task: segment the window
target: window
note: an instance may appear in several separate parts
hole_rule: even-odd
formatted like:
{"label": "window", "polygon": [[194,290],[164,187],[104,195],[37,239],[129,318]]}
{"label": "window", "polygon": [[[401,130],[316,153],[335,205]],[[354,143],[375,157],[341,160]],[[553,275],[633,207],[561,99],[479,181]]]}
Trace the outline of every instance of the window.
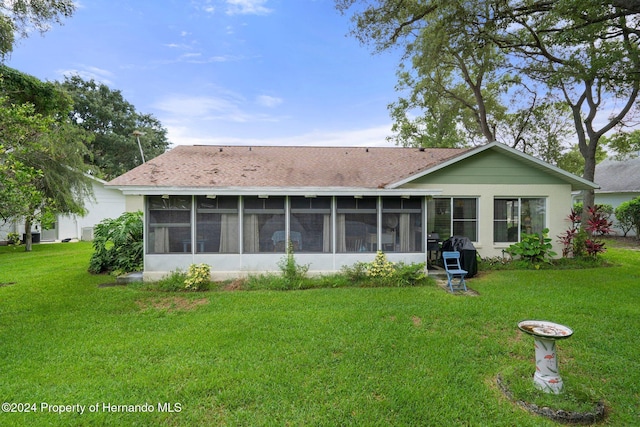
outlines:
{"label": "window", "polygon": [[546,198],[500,198],[494,200],[494,242],[519,242],[521,238],[521,233],[532,234],[541,233],[546,225]]}
{"label": "window", "polygon": [[244,197],[243,241],[243,250],[247,253],[274,252],[285,252],[286,246],[285,209],[285,197],[270,197],[266,198],[256,197]]}
{"label": "window", "polygon": [[331,242],[331,197],[318,197],[314,198],[300,197],[290,197],[291,208],[290,212],[290,238],[295,252],[322,252],[326,253],[332,251]]}
{"label": "window", "polygon": [[197,253],[239,253],[239,248],[238,196],[218,196],[214,198],[207,196],[198,196],[196,200],[196,249]]}
{"label": "window", "polygon": [[337,197],[336,237],[337,252],[376,252],[377,225],[377,197],[364,197],[360,198],[348,197]]}
{"label": "window", "polygon": [[468,238],[473,241],[477,241],[478,235],[478,223],[477,202],[477,198],[435,198],[427,201],[428,217],[428,231],[431,233],[437,233],[443,241],[451,236],[463,236]]}
{"label": "window", "polygon": [[147,252],[152,254],[192,252],[191,241],[191,210],[192,200],[191,196],[147,196],[148,220],[148,225]]}
{"label": "window", "polygon": [[422,251],[422,198],[400,198],[384,197],[382,200],[381,249],[386,252],[392,251],[405,252],[418,252]]}

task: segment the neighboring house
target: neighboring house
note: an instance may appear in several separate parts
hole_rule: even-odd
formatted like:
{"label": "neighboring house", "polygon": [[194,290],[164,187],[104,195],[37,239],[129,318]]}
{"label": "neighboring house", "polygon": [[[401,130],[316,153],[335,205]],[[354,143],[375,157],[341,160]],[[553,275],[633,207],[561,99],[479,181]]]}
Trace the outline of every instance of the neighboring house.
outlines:
{"label": "neighboring house", "polygon": [[144,196],[145,244],[144,278],[154,279],[177,269],[186,269],[192,263],[208,263],[215,277],[228,277],[258,272],[277,271],[289,240],[293,244],[296,260],[299,264],[308,264],[312,273],[331,272],[359,261],[372,261],[377,250],[385,251],[390,261],[426,262],[428,233],[438,233],[442,241],[452,235],[469,237],[482,257],[502,256],[503,250],[519,240],[521,233],[535,233],[549,227],[557,253],[562,253],[555,237],[568,228],[566,218],[572,206],[571,191],[596,188],[595,184],[499,143],[490,144],[470,149],[452,149],[317,147],[179,146],[109,182],[106,188],[117,188],[128,196]]}
{"label": "neighboring house", "polygon": [[[93,227],[106,218],[117,218],[128,210],[142,209],[142,204],[127,206],[127,202],[130,203],[134,200],[128,200],[119,190],[111,188],[105,188],[106,181],[90,176],[94,197],[85,201],[85,208],[87,212],[85,216],[75,215],[59,215],[56,222],[52,228],[43,230],[39,224],[35,224],[32,229],[32,233],[39,233],[39,241],[59,241],[65,239],[92,240],[93,236]],[[0,228],[0,240],[3,240],[8,232],[16,232],[22,236],[24,232],[24,221],[9,222]]]}
{"label": "neighboring house", "polygon": [[[597,165],[595,169],[594,181],[601,189],[595,191],[595,203],[612,205],[614,209],[624,202],[640,196],[640,157],[621,161],[606,159]],[[614,223],[614,229],[619,235],[623,234],[622,230],[615,228],[615,220]],[[631,236],[636,234],[632,230],[626,235]]]}

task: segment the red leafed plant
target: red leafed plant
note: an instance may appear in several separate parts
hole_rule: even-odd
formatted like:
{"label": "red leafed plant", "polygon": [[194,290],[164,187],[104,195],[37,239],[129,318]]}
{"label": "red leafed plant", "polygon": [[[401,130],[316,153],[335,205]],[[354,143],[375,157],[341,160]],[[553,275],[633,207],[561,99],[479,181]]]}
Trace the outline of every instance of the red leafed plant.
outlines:
{"label": "red leafed plant", "polygon": [[605,235],[611,232],[612,223],[604,213],[600,205],[596,205],[588,208],[589,216],[585,229],[593,235]]}
{"label": "red leafed plant", "polygon": [[[558,236],[560,242],[563,246],[563,258],[572,255],[577,256],[582,255],[585,251],[588,256],[595,257],[599,254],[605,252],[605,243],[593,237],[605,235],[611,232],[612,223],[600,205],[596,205],[588,208],[589,218],[584,226],[584,231],[580,231],[581,223],[581,214],[573,208],[567,218],[571,223],[570,228],[563,234]],[[589,232],[592,237],[586,237],[585,230]]]}
{"label": "red leafed plant", "polygon": [[567,257],[571,255],[571,254],[575,254],[574,241],[578,233],[580,225],[580,213],[573,208],[568,216],[568,219],[571,223],[570,229],[566,230],[564,234],[557,236],[559,238],[559,242],[563,245],[562,256]]}

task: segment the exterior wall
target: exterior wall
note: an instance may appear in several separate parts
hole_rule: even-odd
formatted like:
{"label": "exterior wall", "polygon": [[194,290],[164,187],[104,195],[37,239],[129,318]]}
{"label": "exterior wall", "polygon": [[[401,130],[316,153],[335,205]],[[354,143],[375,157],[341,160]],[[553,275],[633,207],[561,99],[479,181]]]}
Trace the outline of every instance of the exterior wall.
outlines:
{"label": "exterior wall", "polygon": [[143,211],[144,213],[144,197],[139,195],[133,196],[128,194],[125,199],[125,208],[126,212],[130,212]]}
{"label": "exterior wall", "polygon": [[[106,218],[116,218],[125,212],[125,197],[122,192],[116,189],[108,189],[104,187],[104,183],[96,180],[92,180],[94,199],[85,202],[85,206],[87,213],[84,217],[77,215],[60,215],[58,216],[55,230],[41,230],[39,226],[36,231],[35,224],[32,232],[42,232],[42,240],[61,240],[66,238],[75,239],[82,239],[82,228],[91,228]],[[18,232],[21,236],[24,232],[24,224],[20,221],[16,222],[11,222],[0,226],[0,240],[4,240],[8,232]]]}
{"label": "exterior wall", "polygon": [[[212,266],[212,279],[221,280],[241,277],[253,274],[278,273],[277,264],[286,255],[279,253],[272,254],[181,254],[145,255],[144,271],[143,276],[145,281],[157,280],[178,269],[185,271],[190,264],[206,263]],[[330,273],[337,271],[343,266],[350,266],[357,262],[372,262],[375,257],[376,253],[350,254],[341,253],[337,254],[295,254],[296,262],[301,265],[310,264],[309,275]],[[396,253],[387,253],[387,258],[393,262],[418,263],[425,262],[425,253],[400,254]]]}
{"label": "exterior wall", "polygon": [[568,184],[560,185],[523,185],[497,184],[478,186],[473,186],[466,184],[451,184],[438,186],[443,189],[443,196],[454,197],[474,197],[478,199],[478,241],[473,243],[482,258],[502,256],[503,250],[509,247],[511,243],[493,242],[494,230],[493,219],[494,197],[545,197],[547,201],[546,210],[546,227],[550,229],[549,234],[556,253],[562,254],[562,247],[557,241],[557,236],[563,233],[569,225],[567,218],[572,207],[571,188]]}
{"label": "exterior wall", "polygon": [[88,212],[84,217],[77,215],[63,216],[59,216],[58,221],[57,240],[68,238],[77,239],[82,239],[82,232],[83,228],[91,228],[103,220],[109,218],[117,218],[125,212],[125,197],[120,190],[112,189],[106,189],[101,181],[93,181],[94,200],[89,201],[84,205]]}

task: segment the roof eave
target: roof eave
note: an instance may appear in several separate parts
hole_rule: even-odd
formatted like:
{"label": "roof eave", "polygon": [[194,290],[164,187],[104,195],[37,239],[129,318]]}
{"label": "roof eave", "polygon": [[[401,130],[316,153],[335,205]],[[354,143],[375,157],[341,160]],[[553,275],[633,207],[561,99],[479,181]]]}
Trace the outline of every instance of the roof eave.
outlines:
{"label": "roof eave", "polygon": [[218,195],[286,196],[304,196],[308,197],[323,196],[426,196],[437,196],[442,194],[442,189],[400,189],[353,187],[217,187],[204,188],[200,187],[177,187],[119,186],[109,185],[108,188],[115,188],[121,191],[126,195]]}

